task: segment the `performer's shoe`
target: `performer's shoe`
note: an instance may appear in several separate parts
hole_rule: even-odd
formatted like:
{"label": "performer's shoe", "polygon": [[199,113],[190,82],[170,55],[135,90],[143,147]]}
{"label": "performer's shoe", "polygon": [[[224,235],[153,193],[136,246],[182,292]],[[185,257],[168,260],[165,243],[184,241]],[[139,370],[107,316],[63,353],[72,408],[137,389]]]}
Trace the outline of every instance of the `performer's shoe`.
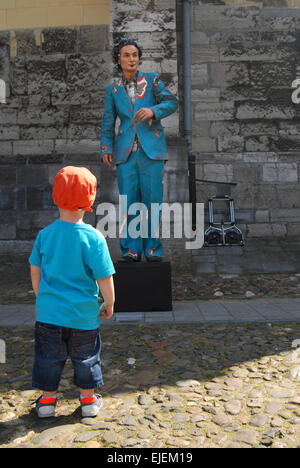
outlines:
{"label": "performer's shoe", "polygon": [[146,257],[147,262],[160,262],[164,259],[163,258],[159,256],[153,256],[155,255],[148,257]]}
{"label": "performer's shoe", "polygon": [[121,257],[118,261],[118,262],[123,263],[131,263],[140,262],[141,260],[141,256],[142,255],[129,253]]}

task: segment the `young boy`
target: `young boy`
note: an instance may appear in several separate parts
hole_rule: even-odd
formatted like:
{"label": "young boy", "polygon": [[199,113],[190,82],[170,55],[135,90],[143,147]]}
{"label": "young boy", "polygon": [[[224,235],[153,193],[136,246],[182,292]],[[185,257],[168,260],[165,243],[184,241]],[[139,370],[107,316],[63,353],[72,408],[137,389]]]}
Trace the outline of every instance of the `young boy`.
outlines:
{"label": "young boy", "polygon": [[[33,287],[36,297],[35,356],[32,381],[33,387],[42,390],[43,394],[36,402],[37,415],[42,418],[54,416],[56,403],[56,395],[62,371],[68,355],[72,361],[74,369],[74,382],[80,389],[80,398],[82,417],[95,417],[102,405],[102,397],[94,392],[94,388],[103,385],[100,361],[101,340],[99,331],[100,317],[107,319],[112,318],[114,303],[114,285],[112,276],[115,272],[105,240],[102,234],[91,226],[83,222],[84,211],[92,211],[91,207],[95,201],[97,182],[96,177],[86,168],[69,166],[60,170],[56,176],[52,195],[54,202],[59,208],[60,218],[39,232],[29,259]],[[98,299],[99,287],[105,300],[100,313]]]}

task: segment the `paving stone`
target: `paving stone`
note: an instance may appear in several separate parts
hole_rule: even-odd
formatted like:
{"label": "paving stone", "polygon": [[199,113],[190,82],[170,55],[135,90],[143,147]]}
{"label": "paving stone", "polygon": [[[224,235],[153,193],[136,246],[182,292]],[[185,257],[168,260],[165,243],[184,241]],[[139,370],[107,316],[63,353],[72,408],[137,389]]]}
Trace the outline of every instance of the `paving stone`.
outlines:
{"label": "paving stone", "polygon": [[225,404],[225,409],[228,414],[235,415],[239,414],[241,410],[242,406],[242,404],[240,400],[232,400]]}
{"label": "paving stone", "polygon": [[98,431],[95,430],[91,431],[87,431],[80,434],[73,440],[76,442],[85,442],[89,441],[94,438],[95,438],[102,433],[100,432],[102,431]]}
{"label": "paving stone", "polygon": [[270,402],[266,404],[265,411],[265,412],[269,414],[273,414],[279,412],[282,408],[282,404],[280,402],[274,401],[270,401]]}
{"label": "paving stone", "polygon": [[192,387],[200,385],[200,383],[198,381],[190,379],[186,379],[188,380],[181,380],[176,382],[176,385],[179,387]]}
{"label": "paving stone", "polygon": [[118,442],[118,438],[117,434],[111,431],[110,432],[106,432],[102,437],[102,441],[105,443],[110,444],[117,444]]}
{"label": "paving stone", "polygon": [[227,426],[231,425],[233,421],[232,418],[225,414],[218,414],[212,418],[212,422],[213,422],[219,426]]}
{"label": "paving stone", "polygon": [[268,417],[266,415],[262,414],[258,414],[250,421],[250,425],[257,427],[261,427],[265,425],[267,423],[268,419]]}
{"label": "paving stone", "polygon": [[153,401],[153,400],[145,395],[140,395],[138,398],[138,403],[141,405],[148,405],[152,403]]}
{"label": "paving stone", "polygon": [[254,445],[257,443],[258,437],[258,433],[254,431],[245,429],[245,430],[238,431],[234,437],[233,436],[233,441],[242,442],[243,442],[250,445]]}
{"label": "paving stone", "polygon": [[46,444],[57,437],[58,436],[63,433],[70,432],[72,432],[76,430],[76,426],[74,425],[62,425],[64,426],[59,426],[51,428],[45,430],[40,434],[34,437],[32,441],[33,445],[42,445]]}

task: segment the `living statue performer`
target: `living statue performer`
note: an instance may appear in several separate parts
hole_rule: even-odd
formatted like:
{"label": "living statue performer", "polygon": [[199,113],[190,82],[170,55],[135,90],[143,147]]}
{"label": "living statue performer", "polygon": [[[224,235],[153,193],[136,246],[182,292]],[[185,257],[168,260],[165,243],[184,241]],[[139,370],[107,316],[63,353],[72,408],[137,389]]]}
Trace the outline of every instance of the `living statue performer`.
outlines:
{"label": "living statue performer", "polygon": [[140,48],[133,40],[122,40],[114,50],[114,59],[121,74],[120,79],[106,87],[104,112],[101,129],[101,158],[104,164],[111,168],[114,143],[116,117],[120,119],[116,148],[116,168],[119,193],[127,196],[127,207],[134,203],[143,203],[147,208],[147,235],[133,236],[127,228],[134,217],[132,213],[124,212],[120,232],[121,262],[140,262],[143,251],[147,261],[162,261],[162,246],[159,236],[159,213],[158,218],[158,229],[151,225],[151,204],[161,204],[163,200],[163,179],[164,165],[167,159],[167,147],[161,120],[176,111],[178,107],[178,102],[176,97],[166,89],[158,73],[145,73],[138,70],[142,53]]}

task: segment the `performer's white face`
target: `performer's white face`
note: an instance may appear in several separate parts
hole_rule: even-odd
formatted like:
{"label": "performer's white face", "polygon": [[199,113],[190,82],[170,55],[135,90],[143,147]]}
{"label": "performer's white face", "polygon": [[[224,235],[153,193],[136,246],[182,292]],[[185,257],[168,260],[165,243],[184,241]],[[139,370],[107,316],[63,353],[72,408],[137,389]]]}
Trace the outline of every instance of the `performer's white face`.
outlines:
{"label": "performer's white face", "polygon": [[135,46],[131,45],[129,45],[122,47],[120,51],[119,60],[119,62],[118,62],[122,69],[124,74],[126,75],[127,74],[132,75],[137,71],[139,64],[139,54],[138,50]]}

